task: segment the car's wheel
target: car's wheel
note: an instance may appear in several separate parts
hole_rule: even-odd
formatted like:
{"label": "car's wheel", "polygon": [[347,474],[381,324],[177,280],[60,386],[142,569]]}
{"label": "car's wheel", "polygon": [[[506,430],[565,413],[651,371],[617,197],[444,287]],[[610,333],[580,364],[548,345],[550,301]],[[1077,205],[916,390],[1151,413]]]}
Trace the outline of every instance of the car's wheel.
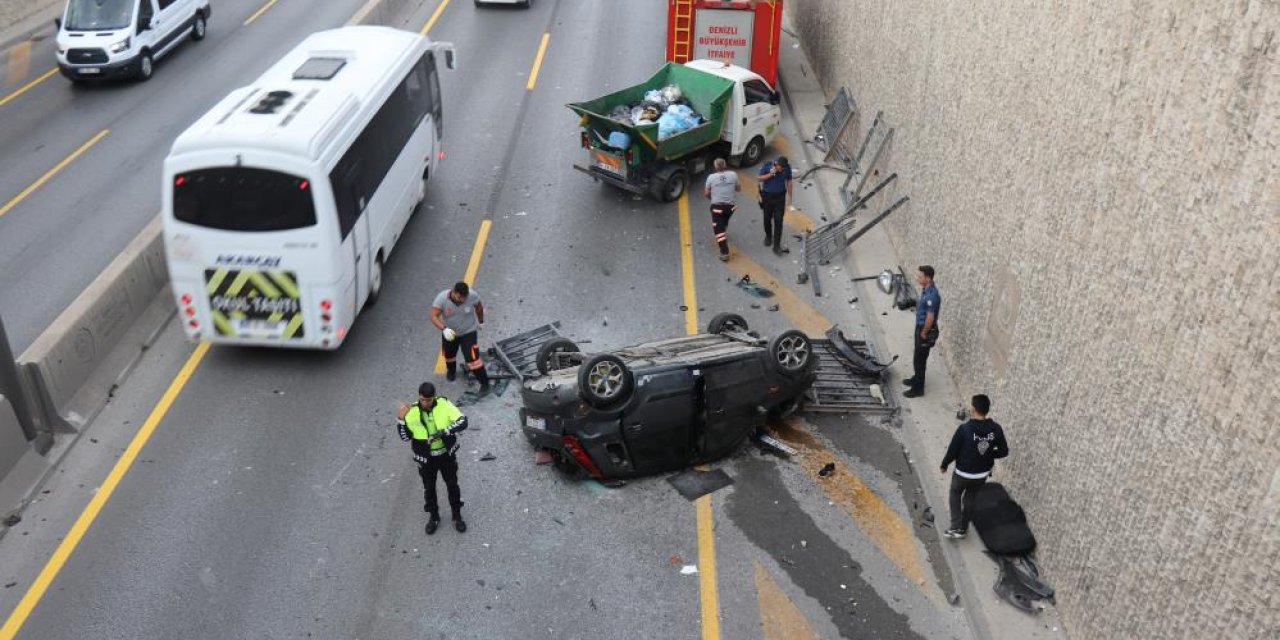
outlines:
{"label": "car's wheel", "polygon": [[748,144],[740,157],[739,164],[740,167],[749,167],[758,163],[763,155],[765,142],[761,137],[754,137]]}
{"label": "car's wheel", "polygon": [[194,41],[201,41],[206,37],[207,27],[207,23],[206,19],[202,13],[197,13],[194,20],[191,33],[191,39]]}
{"label": "car's wheel", "polygon": [[739,314],[725,312],[718,314],[712,318],[708,324],[707,332],[711,334],[719,334],[725,332],[744,333],[749,330],[746,320]]}
{"label": "car's wheel", "polygon": [[809,369],[817,361],[810,340],[804,333],[797,330],[788,330],[775,337],[769,342],[768,347],[771,362],[778,371],[787,375],[793,375],[801,373]]}
{"label": "car's wheel", "polygon": [[672,171],[664,178],[656,175],[654,179],[656,185],[655,194],[662,202],[673,202],[679,199],[687,187],[688,183],[688,174],[682,169],[677,169]]}
{"label": "car's wheel", "polygon": [[136,78],[140,81],[147,81],[152,77],[154,70],[154,61],[150,51],[143,51],[139,58],[136,69]]}
{"label": "car's wheel", "polygon": [[380,296],[383,282],[383,272],[384,260],[380,251],[374,261],[369,277],[369,294],[366,300],[365,307],[368,308],[373,307],[377,302]]}
{"label": "car's wheel", "polygon": [[542,345],[537,353],[536,366],[539,373],[545,375],[562,368],[558,366],[561,360],[557,354],[576,353],[580,351],[578,345],[569,339],[563,338],[553,338]]}
{"label": "car's wheel", "polygon": [[598,409],[606,409],[623,404],[629,397],[632,392],[634,381],[633,374],[620,358],[611,354],[599,354],[587,360],[578,370],[579,393],[588,404]]}

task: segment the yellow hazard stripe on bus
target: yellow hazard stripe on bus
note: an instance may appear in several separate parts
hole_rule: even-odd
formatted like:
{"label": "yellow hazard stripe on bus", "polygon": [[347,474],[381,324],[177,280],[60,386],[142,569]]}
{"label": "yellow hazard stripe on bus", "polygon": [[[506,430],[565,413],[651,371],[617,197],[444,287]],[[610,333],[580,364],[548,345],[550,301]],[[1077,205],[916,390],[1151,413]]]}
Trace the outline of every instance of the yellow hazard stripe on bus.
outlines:
{"label": "yellow hazard stripe on bus", "polygon": [[257,291],[267,298],[272,300],[280,298],[281,293],[271,280],[258,271],[249,271],[249,278],[257,288]]}
{"label": "yellow hazard stripe on bus", "polygon": [[228,269],[222,268],[224,269],[217,269],[209,280],[206,289],[208,296],[214,296],[228,274]]}
{"label": "yellow hazard stripe on bus", "polygon": [[283,338],[292,338],[301,326],[302,322],[302,313],[297,313],[292,317],[283,334]]}
{"label": "yellow hazard stripe on bus", "polygon": [[234,331],[229,321],[224,314],[218,311],[213,311],[212,314],[213,321],[220,335],[234,335]]}
{"label": "yellow hazard stripe on bus", "polygon": [[244,270],[239,272],[228,289],[225,293],[229,296],[237,296],[241,290],[248,281],[252,272],[248,270]]}
{"label": "yellow hazard stripe on bus", "polygon": [[278,286],[288,297],[297,299],[300,298],[300,292],[298,286],[287,272],[280,271],[268,272],[269,277],[271,277]]}

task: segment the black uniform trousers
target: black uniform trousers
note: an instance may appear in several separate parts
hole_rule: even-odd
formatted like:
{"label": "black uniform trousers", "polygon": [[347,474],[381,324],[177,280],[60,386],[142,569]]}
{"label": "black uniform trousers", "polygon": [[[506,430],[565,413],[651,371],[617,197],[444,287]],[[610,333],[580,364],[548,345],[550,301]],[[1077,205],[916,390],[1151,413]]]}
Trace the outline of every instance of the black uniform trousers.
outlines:
{"label": "black uniform trousers", "polygon": [[712,224],[715,237],[721,255],[729,255],[729,247],[727,239],[727,231],[730,219],[736,210],[736,206],[730,203],[713,203],[710,208],[712,220]]}
{"label": "black uniform trousers", "polygon": [[927,362],[931,349],[937,342],[937,331],[936,326],[927,339],[921,337],[921,330],[924,325],[915,325],[913,332],[913,363],[914,373],[911,388],[916,390],[924,391]]}
{"label": "black uniform trousers", "polygon": [[460,518],[460,510],[464,504],[461,499],[458,481],[458,467],[456,456],[452,454],[437,456],[431,456],[428,463],[418,462],[418,471],[422,481],[424,490],[424,510],[434,518],[438,519],[439,515],[436,488],[437,474],[442,475],[445,483],[452,514],[454,519]]}
{"label": "black uniform trousers", "polygon": [[783,218],[785,213],[786,193],[784,192],[773,194],[761,191],[761,205],[763,213],[763,220],[765,235],[774,244],[780,244],[782,235]]}

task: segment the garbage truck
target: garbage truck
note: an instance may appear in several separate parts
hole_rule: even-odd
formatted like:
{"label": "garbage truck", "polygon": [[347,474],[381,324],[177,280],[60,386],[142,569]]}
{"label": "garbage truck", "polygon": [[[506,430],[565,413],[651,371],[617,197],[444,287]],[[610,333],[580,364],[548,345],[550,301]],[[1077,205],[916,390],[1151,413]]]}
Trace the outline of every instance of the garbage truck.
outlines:
{"label": "garbage truck", "polygon": [[736,166],[747,167],[759,162],[767,145],[776,137],[781,118],[779,94],[761,76],[745,68],[714,60],[693,60],[684,64],[668,63],[646,81],[586,102],[573,103],[566,105],[580,116],[580,143],[587,152],[587,166],[575,164],[574,168],[602,182],[636,194],[648,194],[664,202],[675,201],[685,192],[693,176],[703,172],[715,157],[722,157]]}

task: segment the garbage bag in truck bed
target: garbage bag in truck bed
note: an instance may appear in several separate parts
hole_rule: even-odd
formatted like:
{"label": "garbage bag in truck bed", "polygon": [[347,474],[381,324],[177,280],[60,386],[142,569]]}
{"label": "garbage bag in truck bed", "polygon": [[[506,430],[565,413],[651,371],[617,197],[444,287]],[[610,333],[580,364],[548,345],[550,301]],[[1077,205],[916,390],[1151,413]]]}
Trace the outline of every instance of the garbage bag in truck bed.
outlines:
{"label": "garbage bag in truck bed", "polygon": [[[717,75],[675,63],[667,63],[645,82],[584,102],[566,105],[584,119],[584,124],[606,138],[611,131],[623,131],[655,156],[664,160],[680,159],[690,153],[720,140],[735,82]],[[704,119],[704,123],[661,140],[656,117],[652,124],[630,124],[610,117],[618,105],[631,105],[644,102],[646,94],[652,90],[663,90],[671,85],[678,87],[680,95]],[[677,97],[669,90],[670,97]]]}

